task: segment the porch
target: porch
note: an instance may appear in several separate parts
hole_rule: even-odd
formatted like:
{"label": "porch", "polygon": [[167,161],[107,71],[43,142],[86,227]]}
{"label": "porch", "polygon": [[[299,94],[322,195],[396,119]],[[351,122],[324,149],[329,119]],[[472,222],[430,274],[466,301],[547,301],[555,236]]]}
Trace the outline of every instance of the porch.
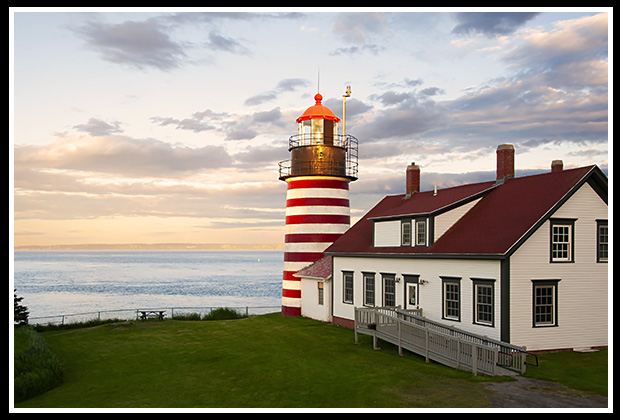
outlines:
{"label": "porch", "polygon": [[[405,349],[425,357],[427,362],[431,360],[458,369],[470,371],[475,375],[479,373],[495,376],[524,373],[528,364],[537,366],[537,356],[527,352],[525,348],[479,336],[426,319],[422,315],[421,310],[404,310],[397,307],[377,307],[373,308],[355,308],[355,342],[358,343],[358,334],[373,335],[373,347],[378,349],[376,340],[380,339],[398,346],[399,354]],[[530,363],[525,360],[528,355],[535,357],[535,363]]]}

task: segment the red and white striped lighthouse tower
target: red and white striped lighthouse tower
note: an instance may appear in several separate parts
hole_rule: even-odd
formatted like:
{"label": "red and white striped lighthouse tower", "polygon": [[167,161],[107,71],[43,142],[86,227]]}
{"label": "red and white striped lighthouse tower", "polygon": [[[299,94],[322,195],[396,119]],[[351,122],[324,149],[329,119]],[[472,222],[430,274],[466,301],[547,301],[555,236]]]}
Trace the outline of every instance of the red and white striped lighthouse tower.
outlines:
{"label": "red and white striped lighthouse tower", "polygon": [[322,105],[322,95],[318,92],[314,98],[316,103],[305,111],[296,121],[298,125],[298,134],[289,138],[289,149],[292,159],[278,163],[280,179],[287,182],[285,239],[282,302],[282,315],[287,316],[301,316],[301,280],[293,276],[296,272],[323,257],[323,251],[350,227],[349,193],[349,183],[357,179],[357,158],[358,142],[354,136],[338,133],[338,124],[340,120],[330,109]]}

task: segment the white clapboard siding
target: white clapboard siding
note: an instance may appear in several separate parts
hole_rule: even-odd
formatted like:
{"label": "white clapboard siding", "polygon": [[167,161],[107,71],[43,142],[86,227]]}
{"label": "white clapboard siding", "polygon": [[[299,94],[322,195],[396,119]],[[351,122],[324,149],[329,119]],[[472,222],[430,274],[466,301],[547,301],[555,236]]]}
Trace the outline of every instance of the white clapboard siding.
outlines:
{"label": "white clapboard siding", "polygon": [[374,222],[374,247],[396,247],[401,245],[400,237],[401,227],[401,223],[398,219],[397,221],[390,221]]}
{"label": "white clapboard siding", "polygon": [[[510,258],[511,310],[511,343],[518,345],[526,345],[531,350],[541,350],[555,348],[569,348],[607,345],[608,319],[608,264],[596,262],[597,232],[596,219],[608,219],[608,207],[592,189],[589,185],[585,184],[559,209],[551,217],[576,219],[574,237],[575,256],[573,263],[550,263],[550,221],[545,222]],[[558,327],[532,327],[533,293],[532,279],[560,279],[558,286]]]}

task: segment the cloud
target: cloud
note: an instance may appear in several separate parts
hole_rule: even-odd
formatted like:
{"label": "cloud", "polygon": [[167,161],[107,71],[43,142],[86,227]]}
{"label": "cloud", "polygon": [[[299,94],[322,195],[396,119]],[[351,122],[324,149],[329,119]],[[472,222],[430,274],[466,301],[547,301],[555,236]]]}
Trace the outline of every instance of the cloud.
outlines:
{"label": "cloud", "polygon": [[214,32],[210,32],[208,42],[205,43],[205,46],[209,49],[216,51],[223,51],[237,54],[242,55],[250,55],[251,50],[243,45],[237,40],[220,35]]}
{"label": "cloud", "polygon": [[149,19],[144,21],[127,21],[116,24],[107,24],[95,21],[91,21],[76,29],[76,33],[80,35],[85,40],[87,47],[99,53],[103,59],[116,64],[120,64],[139,69],[152,68],[167,71],[179,67],[186,55],[182,47],[171,39],[165,31],[164,27],[154,19]]}
{"label": "cloud", "polygon": [[90,118],[88,122],[84,124],[79,124],[72,127],[80,131],[85,132],[93,136],[103,136],[113,134],[121,133],[122,131],[120,128],[120,122],[116,121],[112,122],[111,124],[99,119],[95,118]]}
{"label": "cloud", "polygon": [[608,45],[607,32],[607,14],[602,13],[593,16],[559,22],[550,30],[535,29],[524,31],[512,40],[511,48],[502,58],[508,63],[513,74],[506,77],[490,81],[484,86],[478,87],[452,102],[443,104],[452,112],[452,126],[448,129],[455,137],[459,132],[461,140],[477,136],[477,141],[487,141],[499,137],[533,148],[546,142],[581,144],[585,142],[604,143],[608,141],[608,98],[607,85],[608,65],[606,61]]}
{"label": "cloud", "polygon": [[218,113],[210,109],[206,109],[203,111],[198,111],[194,113],[188,118],[180,119],[169,117],[161,117],[157,116],[149,118],[151,121],[156,123],[160,126],[174,125],[178,129],[191,131],[195,133],[206,131],[219,130],[219,122],[231,116],[227,113]]}
{"label": "cloud", "polygon": [[[406,153],[404,145],[414,142],[416,147],[447,144],[463,153],[487,152],[500,142],[512,142],[522,152],[544,144],[601,145],[608,142],[608,65],[606,61],[608,46],[606,13],[588,17],[558,22],[551,30],[533,29],[520,31],[502,41],[504,48],[496,53],[498,58],[509,64],[508,71],[503,77],[487,80],[480,85],[469,89],[455,99],[438,102],[434,100],[442,87],[425,87],[419,78],[409,85],[415,89],[409,91],[404,83],[395,83],[383,87],[390,89],[368,97],[377,107],[359,119],[365,122],[355,127],[355,133],[368,147],[368,142],[377,142],[392,150],[389,156]],[[360,146],[361,156],[367,156]],[[385,151],[377,150],[382,155],[386,155]]]}
{"label": "cloud", "polygon": [[344,47],[338,48],[330,53],[331,56],[360,54],[365,52],[369,52],[373,55],[378,55],[382,51],[386,49],[375,44],[365,44],[367,45],[358,46]]}
{"label": "cloud", "polygon": [[555,87],[581,88],[586,86],[590,88],[597,87],[607,88],[608,26],[608,13],[601,13],[593,16],[558,22],[551,31],[535,29],[524,32],[521,39],[522,44],[508,52],[503,59],[513,69],[517,69],[523,74],[540,74],[546,76],[544,82]]}
{"label": "cloud", "polygon": [[166,176],[174,174],[221,168],[228,165],[233,161],[223,146],[205,146],[200,148],[174,147],[167,143],[152,139],[141,140],[119,135],[63,138],[49,145],[15,146],[15,166],[28,166],[35,170],[45,171],[54,170],[84,171],[94,173],[116,174],[122,176]]}
{"label": "cloud", "polygon": [[[225,21],[247,22],[286,19],[298,19],[302,15],[295,13],[258,13],[236,12],[207,13],[185,12],[186,13],[166,14],[141,21],[125,21],[121,23],[109,23],[93,20],[79,27],[73,28],[74,32],[85,41],[86,47],[98,53],[105,61],[141,70],[152,69],[171,71],[193,62],[200,62],[200,59],[190,59],[186,49],[193,48],[192,58],[199,54],[196,49],[200,46],[207,52],[225,52],[245,56],[251,56],[251,49],[245,46],[243,41],[228,36],[219,29],[220,24]],[[187,25],[199,25],[207,27],[208,35],[202,43],[194,39],[186,40],[175,40],[170,35],[178,29],[182,29]]]}
{"label": "cloud", "polygon": [[442,126],[445,124],[447,110],[435,103],[427,93],[420,94],[416,91],[402,92],[388,91],[381,94],[370,95],[370,99],[383,105],[383,109],[374,111],[373,119],[359,128],[361,136],[372,141],[383,140],[393,138],[411,139],[411,136],[417,135]]}
{"label": "cloud", "polygon": [[251,106],[257,105],[277,99],[281,93],[294,91],[300,88],[308,87],[310,84],[309,80],[298,78],[290,78],[279,81],[275,88],[269,91],[260,93],[249,98],[244,101],[244,105]]}
{"label": "cloud", "polygon": [[520,12],[460,12],[454,14],[458,23],[452,30],[452,34],[462,35],[481,34],[485,36],[492,37],[510,34],[540,13]]}
{"label": "cloud", "polygon": [[162,117],[158,116],[152,117],[149,119],[160,126],[174,126],[176,129],[187,130],[197,133],[205,131],[214,131],[221,133],[223,140],[250,140],[262,134],[268,133],[272,134],[279,133],[283,127],[290,125],[284,121],[284,117],[279,107],[275,108],[267,111],[259,111],[248,114],[231,114],[223,112],[219,113],[209,109],[202,111],[195,112],[188,118],[181,119],[172,117]]}
{"label": "cloud", "polygon": [[357,45],[365,44],[368,38],[372,34],[385,32],[387,25],[386,16],[382,13],[340,13],[337,17],[332,26],[332,31],[337,35],[341,37],[347,42],[353,43]]}

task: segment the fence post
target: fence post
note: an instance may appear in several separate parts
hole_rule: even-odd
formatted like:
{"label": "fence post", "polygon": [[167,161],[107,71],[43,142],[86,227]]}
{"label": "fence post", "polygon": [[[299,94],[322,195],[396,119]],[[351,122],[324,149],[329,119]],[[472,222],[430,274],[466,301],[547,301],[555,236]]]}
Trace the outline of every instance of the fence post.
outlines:
{"label": "fence post", "polygon": [[428,326],[426,327],[425,328],[425,336],[426,342],[425,351],[425,355],[426,363],[429,363],[429,330]]}
{"label": "fence post", "polygon": [[477,377],[477,367],[478,351],[478,347],[477,345],[474,341],[472,344],[472,367],[473,375]]}
{"label": "fence post", "polygon": [[402,326],[401,319],[397,319],[398,329],[398,351],[400,356],[402,356],[402,346],[401,342],[402,338]]}
{"label": "fence post", "polygon": [[357,308],[355,308],[354,311],[355,311],[354,322],[354,329],[355,339],[355,343],[358,344],[358,329],[357,331],[358,326],[358,322],[359,312]]}

